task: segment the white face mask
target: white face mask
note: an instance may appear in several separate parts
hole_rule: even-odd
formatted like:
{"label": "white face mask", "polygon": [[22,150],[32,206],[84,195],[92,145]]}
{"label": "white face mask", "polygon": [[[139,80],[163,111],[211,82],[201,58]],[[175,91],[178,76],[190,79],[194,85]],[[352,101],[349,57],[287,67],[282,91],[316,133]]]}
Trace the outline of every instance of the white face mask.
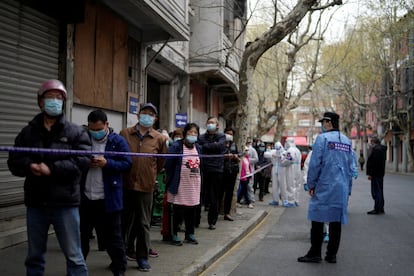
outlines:
{"label": "white face mask", "polygon": [[210,123],[212,124],[207,124],[207,130],[210,131],[215,131],[217,127],[216,124],[214,124]]}
{"label": "white face mask", "polygon": [[226,138],[226,141],[233,141],[233,135],[227,134],[225,134]]}

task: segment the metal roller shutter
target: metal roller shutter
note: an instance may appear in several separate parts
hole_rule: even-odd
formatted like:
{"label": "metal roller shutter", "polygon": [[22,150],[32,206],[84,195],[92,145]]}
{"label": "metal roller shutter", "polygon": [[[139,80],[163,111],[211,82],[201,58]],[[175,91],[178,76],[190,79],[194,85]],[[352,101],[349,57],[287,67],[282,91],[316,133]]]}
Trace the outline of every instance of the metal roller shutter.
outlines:
{"label": "metal roller shutter", "polygon": [[[37,88],[45,79],[58,77],[59,26],[58,21],[16,1],[10,0],[1,0],[0,5],[0,146],[13,146],[15,136],[39,111],[37,104],[36,93]],[[0,152],[0,207],[4,207],[23,203],[23,179],[12,176],[7,167],[7,152]]]}

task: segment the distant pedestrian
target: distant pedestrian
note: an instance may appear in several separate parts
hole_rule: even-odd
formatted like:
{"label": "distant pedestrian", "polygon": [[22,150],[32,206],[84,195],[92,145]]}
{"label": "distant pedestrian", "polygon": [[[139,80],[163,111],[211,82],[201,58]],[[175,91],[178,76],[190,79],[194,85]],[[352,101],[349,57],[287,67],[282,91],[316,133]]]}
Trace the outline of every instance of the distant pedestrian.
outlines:
{"label": "distant pedestrian", "polygon": [[166,173],[166,179],[168,195],[168,201],[172,206],[172,214],[171,218],[172,230],[172,239],[171,243],[174,245],[182,245],[182,242],[178,236],[179,225],[183,220],[185,224],[185,241],[192,244],[199,244],[195,237],[195,223],[197,206],[200,204],[201,178],[200,171],[200,160],[201,148],[197,142],[199,135],[199,128],[197,124],[193,123],[188,123],[184,128],[183,134],[184,138],[173,143],[167,151],[171,154],[181,154],[184,156],[168,158],[165,165]]}
{"label": "distant pedestrian", "polygon": [[329,240],[325,260],[330,263],[336,263],[336,257],[339,247],[341,236],[341,224],[347,223],[347,212],[348,200],[355,161],[351,141],[339,131],[339,115],[333,112],[326,112],[321,120],[323,133],[318,136],[313,146],[307,178],[307,184],[311,198],[309,202],[308,218],[312,221],[311,236],[311,247],[305,256],[296,259],[300,262],[306,262],[317,263],[321,262],[322,249],[322,245],[324,237],[324,222],[329,223]]}
{"label": "distant pedestrian", "polygon": [[[288,206],[287,196],[287,192],[286,181],[287,183],[286,174],[286,165],[283,164],[284,160],[285,160],[286,152],[279,140],[275,145],[274,149],[264,153],[264,157],[271,160],[272,164],[272,172],[271,170],[272,178],[272,199],[269,203],[269,205],[274,206]],[[279,204],[279,200],[281,201]]]}
{"label": "distant pedestrian", "polygon": [[[52,225],[61,248],[66,258],[66,274],[80,276],[88,275],[87,267],[81,249],[79,204],[80,206],[80,186],[81,174],[88,166],[90,162],[90,157],[85,155],[32,153],[28,152],[9,152],[8,167],[14,176],[25,177],[24,188],[24,201],[27,208],[26,220],[28,245],[28,251],[25,263],[27,275],[44,275],[49,226]],[[37,102],[42,112],[34,117],[21,131],[15,139],[14,147],[44,148],[55,150],[91,150],[91,142],[85,129],[66,120],[63,110],[67,96],[66,88],[60,81],[51,79],[44,82],[37,91]]]}
{"label": "distant pedestrian", "polygon": [[110,128],[106,113],[99,109],[91,112],[88,116],[88,127],[92,143],[92,150],[102,154],[94,154],[88,170],[84,175],[81,187],[80,227],[81,231],[82,252],[86,261],[90,249],[89,242],[90,234],[93,228],[95,228],[98,241],[103,242],[103,246],[106,250],[111,259],[111,263],[109,267],[114,275],[124,275],[127,266],[127,262],[125,252],[125,248],[121,232],[121,218],[123,206],[123,187],[122,174],[130,169],[132,163],[131,158],[127,155],[106,155],[105,151],[122,152],[129,152],[129,148],[124,138],[116,133]]}
{"label": "distant pedestrian", "polygon": [[358,161],[360,165],[361,170],[362,172],[364,167],[365,161],[365,157],[364,159],[363,153],[360,153],[360,155],[358,159]]}
{"label": "distant pedestrian", "polygon": [[288,138],[285,143],[286,155],[286,159],[290,160],[290,164],[286,167],[287,187],[288,204],[283,207],[295,207],[299,206],[299,192],[301,189],[302,184],[301,161],[301,152],[296,146],[293,138]]}
{"label": "distant pedestrian", "polygon": [[244,202],[248,205],[248,208],[254,208],[253,204],[252,203],[248,194],[248,188],[249,182],[251,178],[251,174],[253,171],[249,155],[249,147],[246,146],[244,149],[243,156],[241,162],[240,182],[239,187],[240,185],[240,191],[238,195],[237,202],[240,207],[241,201],[241,199],[244,198]]}
{"label": "distant pedestrian", "polygon": [[368,178],[371,182],[371,194],[374,201],[374,209],[366,213],[372,215],[384,214],[384,199],[383,184],[383,180],[385,173],[386,154],[387,148],[386,146],[380,144],[380,140],[376,137],[371,137],[371,147],[370,154],[367,160],[367,172]]}

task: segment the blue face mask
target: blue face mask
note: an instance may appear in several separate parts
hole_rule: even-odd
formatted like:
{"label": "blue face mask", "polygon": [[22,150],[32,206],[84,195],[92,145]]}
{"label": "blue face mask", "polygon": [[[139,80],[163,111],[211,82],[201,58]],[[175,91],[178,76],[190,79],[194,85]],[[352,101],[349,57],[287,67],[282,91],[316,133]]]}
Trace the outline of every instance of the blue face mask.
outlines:
{"label": "blue face mask", "polygon": [[139,119],[139,124],[144,127],[149,127],[153,126],[154,122],[154,117],[150,115],[146,114],[140,114]]}
{"label": "blue face mask", "polygon": [[323,126],[321,126],[322,133],[325,133],[327,131],[325,127]]}
{"label": "blue face mask", "polygon": [[186,139],[189,143],[194,144],[197,140],[197,136],[192,135],[188,135],[187,134]]}
{"label": "blue face mask", "polygon": [[89,130],[90,133],[92,137],[96,140],[102,140],[106,135],[106,131],[104,128],[103,130],[95,131]]}
{"label": "blue face mask", "polygon": [[63,110],[63,100],[57,99],[44,99],[44,113],[45,111],[48,115],[53,117],[61,115]]}
{"label": "blue face mask", "polygon": [[183,138],[177,137],[174,138],[174,142],[175,142],[182,139]]}
{"label": "blue face mask", "polygon": [[216,129],[216,124],[207,124],[207,131],[215,131]]}

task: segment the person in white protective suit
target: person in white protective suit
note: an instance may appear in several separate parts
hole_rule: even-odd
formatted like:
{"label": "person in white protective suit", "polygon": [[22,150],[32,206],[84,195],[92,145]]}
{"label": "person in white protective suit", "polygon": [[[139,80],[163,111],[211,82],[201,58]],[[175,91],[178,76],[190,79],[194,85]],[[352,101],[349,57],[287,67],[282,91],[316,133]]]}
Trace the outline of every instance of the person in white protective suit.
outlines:
{"label": "person in white protective suit", "polygon": [[272,196],[273,200],[269,202],[269,205],[275,206],[279,206],[279,198],[281,201],[281,205],[287,204],[286,181],[286,167],[282,165],[282,155],[287,153],[280,142],[275,142],[275,148],[271,150],[264,153],[264,158],[271,159],[272,165],[272,171],[271,175],[272,179]]}
{"label": "person in white protective suit", "polygon": [[301,152],[296,146],[293,138],[288,138],[286,141],[285,146],[287,153],[287,158],[290,162],[286,168],[287,184],[287,189],[288,203],[285,207],[294,207],[299,206],[299,193],[302,179],[301,168]]}

